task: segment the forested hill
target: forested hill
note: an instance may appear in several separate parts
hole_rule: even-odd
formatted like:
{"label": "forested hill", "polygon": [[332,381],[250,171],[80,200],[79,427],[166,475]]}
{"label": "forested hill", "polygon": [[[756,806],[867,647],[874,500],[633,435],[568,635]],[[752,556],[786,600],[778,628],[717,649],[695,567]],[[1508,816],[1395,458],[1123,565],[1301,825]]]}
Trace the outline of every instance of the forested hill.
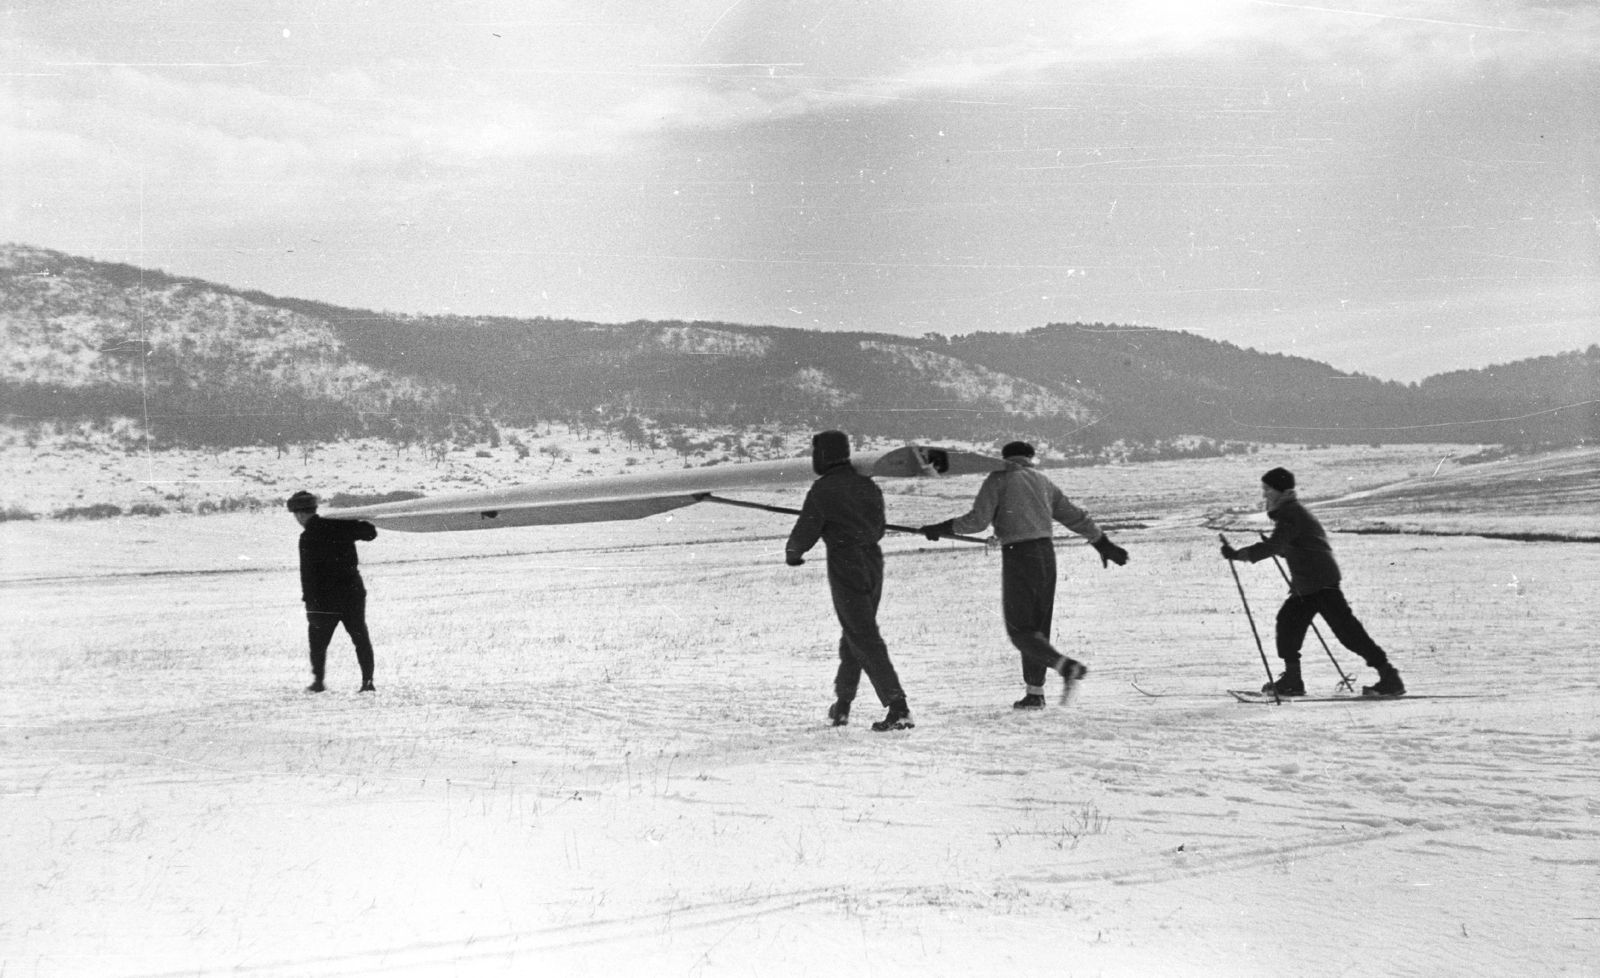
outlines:
{"label": "forested hill", "polygon": [[1595,408],[1551,410],[1595,398],[1600,349],[1433,377],[1416,386],[1381,382],[1301,358],[1264,354],[1181,332],[1105,325],[1057,324],[1022,333],[912,338],[701,322],[602,324],[566,320],[401,316],[280,297],[22,246],[0,246],[0,407],[12,424],[146,422],[158,439],[216,444],[307,440],[360,434],[471,439],[496,425],[559,419],[593,424],[839,425],[865,435],[990,439],[1031,436],[1063,449],[1123,439],[1145,441],[1183,436],[1297,442],[1460,441],[1572,442],[1597,436]]}
{"label": "forested hill", "polygon": [[956,356],[1035,381],[1064,376],[1098,393],[1105,404],[1107,424],[1120,436],[1141,440],[1167,437],[1175,420],[1194,433],[1262,441],[1339,442],[1451,441],[1571,444],[1600,438],[1600,353],[1600,347],[1480,369],[1439,374],[1411,386],[1343,372],[1307,358],[1257,352],[1182,332],[1098,324],[1055,324],[1019,334],[979,333],[950,339],[948,349]]}

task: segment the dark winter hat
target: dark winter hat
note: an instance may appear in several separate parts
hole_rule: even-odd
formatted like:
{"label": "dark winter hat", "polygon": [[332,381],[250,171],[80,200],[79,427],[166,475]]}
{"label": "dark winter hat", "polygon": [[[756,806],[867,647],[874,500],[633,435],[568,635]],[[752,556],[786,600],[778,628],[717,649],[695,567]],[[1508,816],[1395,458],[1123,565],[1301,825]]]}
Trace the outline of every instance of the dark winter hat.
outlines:
{"label": "dark winter hat", "polygon": [[1285,468],[1279,467],[1266,472],[1261,478],[1262,483],[1279,492],[1284,492],[1295,488],[1295,479],[1293,474]]}
{"label": "dark winter hat", "polygon": [[1035,448],[1030,444],[1023,441],[1014,441],[1005,445],[1001,452],[1002,458],[1017,456],[1031,458],[1035,457]]}
{"label": "dark winter hat", "polygon": [[832,467],[850,458],[850,446],[847,434],[836,430],[829,430],[814,434],[812,441],[812,469],[819,477]]}
{"label": "dark winter hat", "polygon": [[820,461],[832,462],[845,460],[850,457],[850,445],[848,437],[843,431],[829,430],[815,434],[812,440],[814,457]]}
{"label": "dark winter hat", "polygon": [[318,507],[318,500],[315,495],[307,491],[302,490],[295,493],[288,499],[286,506],[290,512],[304,512],[315,513]]}

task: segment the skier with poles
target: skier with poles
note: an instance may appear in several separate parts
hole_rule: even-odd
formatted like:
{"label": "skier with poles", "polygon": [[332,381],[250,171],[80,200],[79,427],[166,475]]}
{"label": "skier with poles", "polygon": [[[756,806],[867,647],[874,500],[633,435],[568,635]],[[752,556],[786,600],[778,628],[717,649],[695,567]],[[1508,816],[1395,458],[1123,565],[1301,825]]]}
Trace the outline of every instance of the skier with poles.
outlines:
{"label": "skier with poles", "polygon": [[1275,526],[1271,535],[1261,542],[1236,550],[1224,540],[1220,551],[1225,560],[1254,562],[1282,555],[1288,564],[1291,593],[1276,615],[1276,647],[1284,669],[1277,680],[1264,685],[1263,692],[1285,697],[1304,696],[1305,690],[1300,667],[1300,652],[1306,632],[1320,613],[1342,645],[1358,655],[1379,674],[1378,682],[1361,690],[1367,696],[1401,696],[1407,691],[1400,675],[1351,610],[1340,588],[1341,574],[1322,526],[1296,498],[1294,475],[1280,466],[1262,475],[1262,495],[1267,514]]}
{"label": "skier with poles", "polygon": [[1062,703],[1087,672],[1085,665],[1060,653],[1050,642],[1056,582],[1053,522],[1058,522],[1090,542],[1101,557],[1103,566],[1126,564],[1128,552],[1110,540],[1084,511],[1072,503],[1052,481],[1034,468],[1035,448],[1026,442],[1013,441],[1000,452],[1007,468],[987,475],[969,512],[962,516],[919,528],[929,540],[979,532],[993,524],[1002,549],[1002,606],[1007,636],[1020,653],[1026,695],[1012,705],[1017,709],[1043,709],[1046,671],[1054,670],[1063,676]]}
{"label": "skier with poles", "polygon": [[872,724],[873,731],[901,730],[914,726],[904,692],[876,621],[883,585],[883,557],[878,542],[886,531],[883,493],[871,478],[857,472],[850,462],[849,438],[841,431],[829,430],[813,435],[812,467],[818,477],[808,492],[786,545],[786,562],[790,567],[804,564],[803,555],[821,539],[826,545],[828,578],[834,606],[842,628],[835,684],[836,701],[827,712],[834,727],[846,725],[862,672],[866,673],[880,702],[888,711],[884,719]]}
{"label": "skier with poles", "polygon": [[[1344,672],[1338,661],[1334,656],[1326,640],[1317,626],[1313,621],[1310,626],[1312,632],[1329,658],[1331,663],[1340,677],[1340,681],[1336,689],[1348,692],[1354,692],[1354,679]],[[1286,585],[1292,586],[1291,578],[1275,553],[1271,559]],[[1270,537],[1265,533],[1259,533],[1261,540],[1266,541]],[[1223,542],[1227,542],[1224,537]]]}

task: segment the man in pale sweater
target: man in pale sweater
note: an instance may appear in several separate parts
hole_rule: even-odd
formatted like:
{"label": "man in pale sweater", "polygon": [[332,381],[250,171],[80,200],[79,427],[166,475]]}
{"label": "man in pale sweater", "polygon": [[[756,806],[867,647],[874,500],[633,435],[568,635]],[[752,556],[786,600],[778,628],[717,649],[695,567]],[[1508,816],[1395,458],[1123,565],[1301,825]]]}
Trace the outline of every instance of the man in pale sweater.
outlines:
{"label": "man in pale sweater", "polygon": [[1056,582],[1053,524],[1057,521],[1089,542],[1102,557],[1103,566],[1126,564],[1128,553],[1109,539],[1085,512],[1072,503],[1053,482],[1034,467],[1035,451],[1031,444],[1015,440],[1001,449],[1006,468],[987,475],[969,512],[959,517],[919,528],[930,541],[954,534],[975,534],[993,525],[1002,549],[1002,602],[1007,636],[1020,653],[1026,692],[1013,706],[1018,709],[1039,709],[1044,707],[1044,684],[1047,671],[1057,671],[1063,678],[1062,703],[1087,671],[1084,665],[1058,652],[1050,642]]}

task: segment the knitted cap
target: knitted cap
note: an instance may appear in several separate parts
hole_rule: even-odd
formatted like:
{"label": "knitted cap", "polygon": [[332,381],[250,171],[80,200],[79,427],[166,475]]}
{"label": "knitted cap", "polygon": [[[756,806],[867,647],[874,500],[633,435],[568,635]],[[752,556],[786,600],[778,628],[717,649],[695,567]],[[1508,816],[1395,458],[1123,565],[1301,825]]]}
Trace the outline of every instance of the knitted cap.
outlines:
{"label": "knitted cap", "polygon": [[313,493],[302,490],[293,494],[288,500],[286,505],[289,512],[306,512],[315,513],[318,507],[318,499]]}
{"label": "knitted cap", "polygon": [[1262,483],[1279,492],[1289,491],[1295,487],[1295,479],[1293,474],[1285,468],[1279,467],[1266,472],[1261,478]]}
{"label": "knitted cap", "polygon": [[1001,452],[1002,458],[1017,456],[1031,458],[1035,457],[1035,448],[1030,444],[1023,441],[1014,441],[1005,445]]}
{"label": "knitted cap", "polygon": [[814,435],[812,440],[814,460],[829,463],[846,460],[850,457],[850,446],[848,437],[844,432],[836,430],[827,430]]}

